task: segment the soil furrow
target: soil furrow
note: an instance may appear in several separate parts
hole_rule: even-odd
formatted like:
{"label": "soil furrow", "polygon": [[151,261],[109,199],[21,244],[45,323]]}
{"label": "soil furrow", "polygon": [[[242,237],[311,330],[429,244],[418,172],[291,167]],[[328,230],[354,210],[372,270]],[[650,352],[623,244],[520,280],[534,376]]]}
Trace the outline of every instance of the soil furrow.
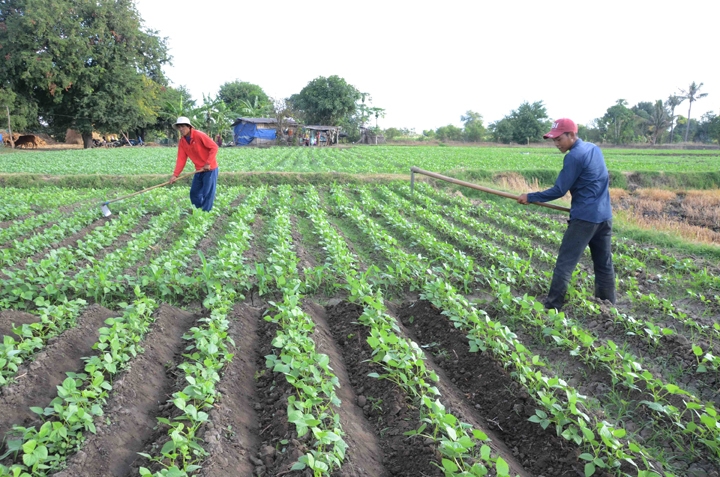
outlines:
{"label": "soil furrow", "polygon": [[[468,399],[468,395],[455,385],[456,380],[449,377],[442,368],[435,363],[431,347],[425,348],[426,364],[427,368],[436,372],[439,378],[436,386],[440,392],[442,401],[447,410],[464,422],[472,425],[474,429],[480,430],[486,434],[491,441],[490,445],[494,454],[500,456],[510,465],[511,475],[517,475],[524,477],[531,475],[517,459],[518,453],[517,449],[511,450],[494,430],[496,425],[479,412],[475,406]],[[396,319],[398,325],[404,335],[421,345],[421,342],[412,329],[406,328],[400,319]],[[393,316],[399,316],[398,310],[405,310],[402,306],[395,310],[395,306],[387,304]],[[452,326],[448,333],[464,335]]]}
{"label": "soil furrow", "polygon": [[361,408],[357,405],[358,397],[351,386],[344,360],[333,337],[326,319],[326,311],[324,307],[314,302],[306,302],[303,309],[313,320],[317,328],[313,336],[318,352],[325,354],[330,358],[330,365],[341,386],[335,392],[343,404],[337,411],[340,416],[340,421],[345,434],[344,439],[348,445],[345,462],[340,470],[333,475],[347,477],[382,477],[390,475],[382,462],[380,446],[372,425],[366,419]]}
{"label": "soil furrow", "polygon": [[37,323],[41,321],[40,317],[26,312],[11,310],[0,310],[0,342],[2,342],[5,335],[11,335],[16,341],[19,337],[12,332],[13,328],[26,324]]}
{"label": "soil furrow", "polygon": [[361,408],[374,431],[380,445],[384,467],[393,476],[442,476],[443,472],[438,466],[439,456],[431,440],[418,436],[411,438],[405,437],[402,433],[416,429],[420,426],[421,418],[419,411],[395,384],[386,379],[379,379],[368,376],[372,372],[384,372],[379,366],[370,362],[372,351],[366,341],[368,335],[367,328],[356,321],[363,312],[362,307],[346,302],[327,307],[327,321],[334,339],[345,358],[349,380],[354,392],[357,396],[354,404]]}
{"label": "soil furrow", "polygon": [[118,313],[97,305],[91,305],[78,318],[77,326],[67,330],[57,337],[50,340],[45,348],[36,355],[34,360],[21,366],[13,383],[0,389],[0,436],[2,436],[15,425],[28,426],[37,420],[38,415],[29,410],[30,406],[45,407],[57,396],[57,388],[66,378],[66,372],[82,372],[84,367],[83,357],[91,355],[93,345],[99,338],[99,329],[107,318],[118,316]]}
{"label": "soil furrow", "polygon": [[142,343],[145,351],[131,362],[129,369],[116,380],[103,417],[96,422],[97,434],[88,436],[83,448],[69,460],[67,469],[55,475],[57,477],[116,477],[129,475],[137,455],[154,435],[160,408],[165,407],[175,385],[175,377],[168,371],[186,346],[181,336],[198,320],[196,315],[164,303],[159,310],[153,327]]}
{"label": "soil furrow", "polygon": [[467,397],[468,401],[476,408],[493,430],[511,450],[516,459],[534,476],[570,476],[583,475],[582,468],[576,457],[580,453],[578,448],[557,437],[550,427],[546,430],[527,420],[535,414],[536,405],[525,389],[515,381],[503,367],[486,352],[470,353],[467,339],[463,332],[458,332],[442,313],[427,301],[405,303],[398,312],[398,316],[411,333],[424,345],[434,343],[436,348],[435,362]]}
{"label": "soil furrow", "polygon": [[250,459],[254,451],[259,448],[258,421],[253,403],[257,401],[255,382],[257,346],[257,326],[263,310],[244,303],[235,306],[230,318],[231,322],[229,333],[236,345],[233,358],[225,370],[217,389],[222,395],[211,412],[204,438],[209,455],[202,465],[202,477],[231,477],[252,475],[254,467]]}
{"label": "soil furrow", "polygon": [[256,401],[254,406],[258,416],[260,446],[254,450],[249,458],[255,467],[255,475],[264,476],[278,475],[279,472],[287,473],[292,465],[308,450],[307,443],[312,435],[308,433],[299,440],[295,428],[288,422],[287,406],[288,398],[293,392],[293,387],[282,374],[274,372],[266,366],[265,356],[276,353],[271,343],[279,326],[264,320],[261,313],[259,317],[256,337],[257,345],[255,357]]}

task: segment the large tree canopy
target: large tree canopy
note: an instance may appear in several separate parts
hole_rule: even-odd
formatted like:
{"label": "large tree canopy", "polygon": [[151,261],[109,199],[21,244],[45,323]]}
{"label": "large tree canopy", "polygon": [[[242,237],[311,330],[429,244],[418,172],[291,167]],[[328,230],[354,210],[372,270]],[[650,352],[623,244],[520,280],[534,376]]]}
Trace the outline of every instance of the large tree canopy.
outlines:
{"label": "large tree canopy", "polygon": [[631,109],[627,107],[627,101],[623,99],[618,99],[615,105],[608,108],[604,116],[598,119],[598,125],[602,133],[605,140],[609,140],[616,144],[629,143],[634,139],[634,131],[633,127],[635,115]]}
{"label": "large tree canopy", "polygon": [[464,124],[464,135],[466,140],[470,142],[479,142],[484,140],[486,132],[483,122],[483,118],[481,114],[470,110],[468,110],[465,114],[461,116],[461,120]]}
{"label": "large tree canopy", "polygon": [[36,105],[41,122],[60,132],[69,127],[80,130],[88,146],[93,130],[109,131],[136,129],[154,123],[160,108],[159,89],[164,82],[160,67],[169,60],[164,39],[160,39],[154,31],[146,31],[132,0],[55,0],[51,1],[5,0],[0,5],[0,53],[4,61],[0,74],[0,84]]}
{"label": "large tree canopy", "polygon": [[361,99],[362,95],[354,86],[347,83],[343,78],[334,75],[327,78],[319,77],[311,81],[297,94],[290,96],[289,101],[295,111],[301,113],[306,124],[339,125],[344,119],[346,120],[356,112],[357,102]]}
{"label": "large tree canopy", "polygon": [[505,143],[515,142],[521,144],[526,144],[530,142],[537,142],[542,141],[542,135],[549,130],[550,123],[547,114],[546,109],[542,101],[538,101],[531,104],[526,101],[521,104],[517,110],[513,110],[510,115],[506,116],[501,120],[490,125],[493,138],[497,141]]}
{"label": "large tree canopy", "polygon": [[230,110],[245,114],[242,110],[247,109],[248,105],[263,110],[271,110],[271,100],[261,87],[252,83],[235,80],[235,81],[225,83],[220,87],[217,98],[225,103]]}

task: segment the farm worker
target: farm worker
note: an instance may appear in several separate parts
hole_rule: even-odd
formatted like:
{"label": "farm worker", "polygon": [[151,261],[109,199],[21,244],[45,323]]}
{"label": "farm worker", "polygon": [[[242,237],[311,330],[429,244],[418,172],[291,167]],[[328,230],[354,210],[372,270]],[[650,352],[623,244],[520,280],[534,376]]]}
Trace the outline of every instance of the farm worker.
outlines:
{"label": "farm worker", "polygon": [[218,166],[216,158],[219,146],[206,134],[193,128],[188,117],[179,117],[175,124],[176,129],[182,134],[179,142],[176,166],[170,182],[174,183],[184,168],[188,157],[192,160],[197,172],[194,176],[190,190],[190,201],[196,207],[208,212],[212,209],[215,197],[218,173]]}
{"label": "farm worker", "polygon": [[516,199],[521,205],[536,202],[547,202],[562,197],[569,191],[572,195],[570,215],[558,254],[548,295],[544,303],[545,308],[562,308],[571,276],[586,247],[590,248],[595,274],[594,297],[616,304],[615,277],[611,251],[612,211],[609,192],[609,174],[600,148],[594,144],[582,140],[577,136],[578,128],[572,120],[565,118],[555,121],[550,131],[542,137],[552,139],[556,147],[565,155],[562,168],[553,187],[542,192],[522,194]]}

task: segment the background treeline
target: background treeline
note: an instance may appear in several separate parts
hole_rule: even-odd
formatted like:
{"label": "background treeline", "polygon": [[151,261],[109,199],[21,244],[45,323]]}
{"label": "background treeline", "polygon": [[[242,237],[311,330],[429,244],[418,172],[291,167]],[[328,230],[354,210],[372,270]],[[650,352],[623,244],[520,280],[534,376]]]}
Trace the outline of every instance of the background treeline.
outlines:
{"label": "background treeline", "polygon": [[[669,96],[666,101],[642,102],[630,107],[625,99],[618,99],[614,105],[610,106],[602,117],[597,118],[589,125],[578,125],[581,138],[598,143],[658,145],[685,142],[716,144],[720,141],[720,116],[709,112],[696,119],[691,117],[693,103],[708,95],[700,91],[704,83],[697,84],[693,82],[688,89]],[[479,113],[468,111],[460,117],[465,127],[450,125],[440,127],[435,130],[424,130],[420,136],[411,131],[394,129],[386,129],[386,136],[390,139],[415,137],[420,140],[436,139],[441,141],[488,142],[526,144],[542,141],[542,135],[549,129],[551,122],[542,101],[532,103],[525,102],[502,119],[485,126]],[[675,114],[681,105],[687,107],[687,115]]]}
{"label": "background treeline", "polygon": [[[258,85],[238,80],[225,82],[216,93],[196,102],[183,86],[173,87],[161,68],[171,61],[165,38],[146,28],[132,0],[119,0],[31,2],[24,0],[6,0],[0,3],[0,42],[4,62],[0,72],[0,106],[8,116],[8,129],[18,132],[46,133],[62,142],[68,128],[80,131],[86,148],[93,146],[93,133],[116,135],[120,133],[150,141],[168,143],[177,140],[172,125],[178,116],[189,116],[195,126],[214,136],[221,135],[226,141],[232,137],[231,124],[237,117],[271,117],[277,119],[278,129],[286,127],[288,117],[301,123],[341,126],[349,142],[358,141],[364,127],[391,140],[486,142],[527,144],[541,141],[551,122],[542,101],[522,104],[501,120],[485,125],[481,114],[470,110],[461,116],[462,126],[449,125],[417,133],[411,129],[396,128],[380,129],[377,120],[385,116],[385,109],[373,105],[371,96],[337,76],[314,78],[301,91],[286,98],[272,98]],[[682,142],[717,143],[720,136],[720,118],[709,112],[697,119],[691,117],[692,104],[708,95],[701,92],[703,84],[693,82],[687,90],[682,90],[663,101],[641,102],[631,107],[621,98],[590,125],[581,127],[581,137],[600,143],[655,145]],[[687,117],[675,112],[680,106],[687,106]]]}

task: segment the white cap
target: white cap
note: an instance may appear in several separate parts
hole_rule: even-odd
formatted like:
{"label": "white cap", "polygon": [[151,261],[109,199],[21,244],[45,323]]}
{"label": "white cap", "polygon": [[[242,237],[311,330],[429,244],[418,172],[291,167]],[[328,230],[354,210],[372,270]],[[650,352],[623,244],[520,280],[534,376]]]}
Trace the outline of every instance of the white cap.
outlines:
{"label": "white cap", "polygon": [[179,116],[174,126],[176,129],[179,125],[184,124],[189,125],[192,127],[191,121],[187,117],[181,116],[180,118]]}

